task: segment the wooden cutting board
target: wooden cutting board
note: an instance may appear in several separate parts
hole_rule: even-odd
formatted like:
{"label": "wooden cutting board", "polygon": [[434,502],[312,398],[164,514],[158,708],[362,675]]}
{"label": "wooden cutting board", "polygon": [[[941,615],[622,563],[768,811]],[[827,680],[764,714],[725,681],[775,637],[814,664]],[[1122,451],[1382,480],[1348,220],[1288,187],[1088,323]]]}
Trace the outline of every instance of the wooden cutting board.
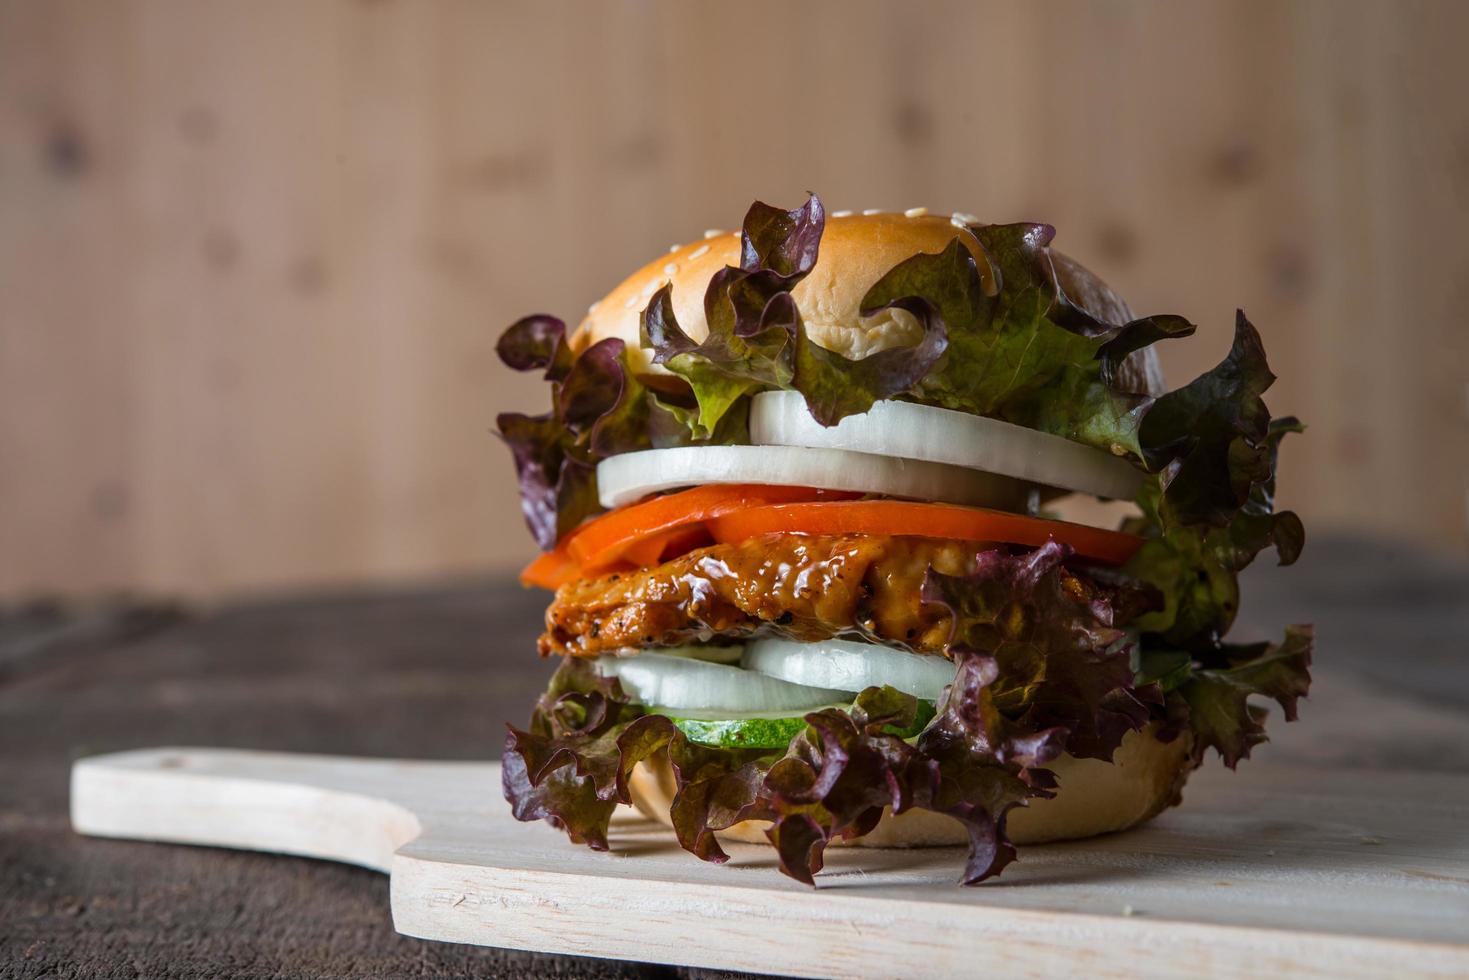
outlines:
{"label": "wooden cutting board", "polygon": [[599,854],[570,844],[548,825],[516,823],[500,797],[498,764],[384,760],[166,747],[83,759],[72,771],[72,822],[83,834],[269,851],[352,863],[390,873],[393,922],[401,933],[433,940],[780,974],[843,977],[1030,975],[1147,976],[1291,975],[1332,977],[1469,976],[1469,776],[1251,766],[1237,774],[1208,766],[1188,785],[1186,804],[1139,830],[1081,842],[1026,848],[1000,879],[971,889],[955,885],[963,859],[957,850],[832,849],[814,890],[780,876],[769,847],[731,844],[729,865],[707,865],[680,851],[667,831],[629,810],[613,822],[613,853]]}

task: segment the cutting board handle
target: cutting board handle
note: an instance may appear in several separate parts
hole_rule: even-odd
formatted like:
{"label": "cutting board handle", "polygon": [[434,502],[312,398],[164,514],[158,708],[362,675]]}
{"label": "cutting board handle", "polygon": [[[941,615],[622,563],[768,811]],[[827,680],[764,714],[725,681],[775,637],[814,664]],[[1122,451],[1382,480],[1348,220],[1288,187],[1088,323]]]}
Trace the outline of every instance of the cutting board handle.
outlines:
{"label": "cutting board handle", "polygon": [[249,849],[327,859],[387,871],[397,848],[421,835],[422,823],[409,804],[426,770],[443,769],[443,764],[281,753],[191,748],[152,748],[82,759],[73,765],[71,780],[71,821],[76,832],[96,836]]}

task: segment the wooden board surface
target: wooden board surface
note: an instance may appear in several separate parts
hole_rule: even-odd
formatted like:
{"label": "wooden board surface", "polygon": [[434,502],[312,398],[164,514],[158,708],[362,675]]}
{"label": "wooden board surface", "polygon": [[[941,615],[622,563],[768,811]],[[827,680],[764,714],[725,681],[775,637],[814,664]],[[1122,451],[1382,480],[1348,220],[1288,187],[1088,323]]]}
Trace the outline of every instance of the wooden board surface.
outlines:
{"label": "wooden board surface", "polygon": [[390,872],[394,923],[404,934],[446,941],[786,974],[863,977],[898,973],[1044,975],[1084,967],[1091,976],[1287,974],[1308,976],[1465,975],[1469,962],[1469,777],[1259,765],[1239,776],[1207,768],[1189,785],[1186,804],[1137,832],[1027,850],[998,882],[972,889],[955,886],[961,855],[953,850],[834,850],[814,891],[779,876],[769,848],[733,844],[728,866],[705,865],[678,850],[665,830],[629,812],[615,822],[611,855],[574,847],[545,825],[516,823],[499,799],[496,764],[418,762],[202,749],[150,749],[82,760],[73,770],[72,817],[77,830],[94,835],[242,847],[345,861]]}

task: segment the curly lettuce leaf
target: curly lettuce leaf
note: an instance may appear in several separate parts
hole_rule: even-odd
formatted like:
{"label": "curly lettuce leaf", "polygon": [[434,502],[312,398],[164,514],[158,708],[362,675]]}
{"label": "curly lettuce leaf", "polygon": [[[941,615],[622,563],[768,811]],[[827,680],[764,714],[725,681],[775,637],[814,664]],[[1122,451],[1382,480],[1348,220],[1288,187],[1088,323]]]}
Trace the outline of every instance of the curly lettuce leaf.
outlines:
{"label": "curly lettuce leaf", "polygon": [[1270,420],[1263,448],[1266,462],[1263,478],[1253,483],[1244,504],[1227,525],[1225,536],[1214,535],[1215,547],[1221,564],[1239,571],[1249,564],[1259,552],[1267,547],[1275,547],[1279,565],[1290,565],[1296,561],[1304,547],[1305,533],[1301,520],[1293,511],[1274,511],[1275,481],[1280,441],[1289,433],[1302,433],[1306,427],[1294,416]]}
{"label": "curly lettuce leaf", "polygon": [[1287,626],[1283,643],[1246,646],[1222,646],[1215,656],[1219,666],[1198,666],[1177,689],[1188,707],[1188,723],[1194,737],[1193,750],[1196,763],[1202,760],[1206,748],[1215,748],[1227,766],[1234,769],[1240,760],[1249,756],[1253,747],[1267,740],[1263,725],[1265,710],[1247,702],[1251,696],[1267,697],[1280,705],[1287,721],[1297,720],[1297,700],[1309,694],[1309,670],[1313,649],[1313,632],[1311,626]]}
{"label": "curly lettuce leaf", "polygon": [[[1275,448],[1262,395],[1273,381],[1257,330],[1239,312],[1233,347],[1222,363],[1187,386],[1156,398],[1127,388],[1120,369],[1128,357],[1156,342],[1193,335],[1196,327],[1181,316],[1161,315],[1113,324],[1075,305],[1062,290],[1048,249],[1054,231],[1045,225],[973,226],[990,264],[987,277],[957,238],[939,255],[920,255],[901,263],[876,283],[863,304],[865,311],[898,305],[947,337],[946,352],[905,397],[970,413],[990,415],[1129,457],[1153,474],[1161,491],[1153,515],[1163,530],[1193,525],[1228,526],[1246,508],[1263,518],[1256,488],[1273,486]],[[1295,515],[1280,515],[1239,525],[1256,537],[1281,545],[1283,557],[1296,552],[1302,535]]]}
{"label": "curly lettuce leaf", "polygon": [[954,683],[946,690],[934,722],[918,737],[917,748],[928,761],[935,778],[923,785],[910,804],[950,814],[964,824],[970,840],[970,851],[963,880],[968,885],[996,875],[1015,858],[1015,849],[1004,835],[1004,820],[1010,809],[1033,797],[1051,797],[1056,786],[1053,774],[1042,767],[1063,753],[1067,731],[1054,727],[1030,731],[1006,717],[997,706],[994,689],[1002,671],[998,658],[969,649],[953,648],[957,669]]}
{"label": "curly lettuce leaf", "polygon": [[684,418],[695,438],[707,438],[719,428],[727,413],[750,395],[764,387],[779,386],[788,381],[791,370],[786,350],[787,334],[781,324],[768,325],[749,337],[712,329],[703,344],[693,343],[677,324],[671,301],[671,287],[666,285],[655,293],[643,314],[640,328],[643,346],[654,349],[653,362],[684,378],[694,394],[698,410]]}
{"label": "curly lettuce leaf", "polygon": [[[871,287],[861,306],[865,316],[890,307],[903,308],[933,332],[944,331],[947,352],[902,395],[917,401],[975,414],[989,415],[1105,448],[1130,445],[1137,407],[1147,399],[1114,387],[1112,376],[1104,377],[1098,354],[1115,334],[1141,347],[1151,320],[1125,325],[1108,324],[1070,302],[1060,287],[1048,247],[1055,231],[1048,225],[1024,224],[971,226],[984,260],[978,263],[957,235],[941,253],[916,255],[894,267]],[[1178,318],[1154,318],[1171,326]]]}
{"label": "curly lettuce leaf", "polygon": [[1261,397],[1275,379],[1267,364],[1259,332],[1239,310],[1232,349],[1220,364],[1184,387],[1158,397],[1142,418],[1137,439],[1149,469],[1160,474],[1162,493],[1155,513],[1163,529],[1197,524],[1225,527],[1249,499],[1254,486],[1273,480],[1274,447],[1270,440],[1270,413]]}
{"label": "curly lettuce leaf", "polygon": [[702,342],[694,342],[676,322],[668,286],[655,295],[642,317],[641,344],[653,351],[653,361],[687,380],[696,395],[699,411],[691,426],[696,435],[707,437],[732,407],[758,390],[791,389],[803,392],[813,416],[828,426],[846,416],[867,411],[875,401],[904,394],[932,369],[948,347],[943,327],[927,329],[921,342],[853,360],[817,345],[810,338],[790,291],[815,267],[826,214],[819,198],[813,194],[801,207],[787,212],[756,201],[743,223],[740,267],[725,267],[711,279],[703,301],[709,333]]}
{"label": "curly lettuce leaf", "polygon": [[1312,638],[1310,626],[1287,626],[1285,641],[1278,646],[1239,647],[1222,642],[1236,618],[1240,599],[1238,575],[1265,548],[1274,546],[1280,565],[1294,563],[1304,544],[1304,527],[1295,513],[1274,510],[1275,469],[1280,442],[1287,433],[1303,431],[1298,420],[1288,417],[1268,421],[1260,445],[1244,447],[1255,458],[1244,502],[1222,527],[1191,523],[1159,531],[1166,493],[1158,483],[1145,487],[1140,499],[1145,515],[1138,529],[1151,535],[1124,571],[1153,585],[1163,598],[1162,607],[1140,618],[1139,682],[1154,682],[1169,695],[1165,715],[1170,730],[1185,726],[1192,731],[1195,762],[1201,762],[1205,749],[1213,747],[1232,769],[1257,744],[1264,741],[1263,709],[1247,702],[1250,694],[1273,698],[1282,705],[1287,721],[1296,720],[1295,702],[1309,691]]}
{"label": "curly lettuce leaf", "polygon": [[1150,536],[1124,569],[1129,575],[1153,585],[1164,599],[1161,608],[1141,618],[1137,625],[1142,632],[1159,634],[1168,645],[1197,648],[1215,645],[1229,630],[1237,615],[1240,598],[1238,576],[1265,547],[1275,547],[1280,565],[1293,564],[1304,545],[1304,527],[1294,512],[1274,510],[1275,469],[1280,442],[1286,434],[1302,432],[1303,427],[1295,418],[1285,417],[1267,423],[1262,444],[1263,478],[1250,485],[1244,503],[1223,528],[1194,523],[1160,530],[1166,492],[1156,481],[1145,485],[1139,500],[1145,516],[1129,529]]}
{"label": "curly lettuce leaf", "polygon": [[516,819],[526,821],[543,819],[566,832],[571,840],[601,851],[608,850],[607,831],[612,812],[619,802],[626,802],[625,773],[632,768],[617,741],[629,723],[643,713],[629,704],[616,679],[602,678],[587,664],[568,660],[555,674],[548,689],[539,700],[527,731],[508,726],[502,765],[502,789]]}
{"label": "curly lettuce leaf", "polygon": [[1192,336],[1196,331],[1196,326],[1181,316],[1168,314],[1144,317],[1125,324],[1100,346],[1096,355],[1100,369],[1099,377],[1103,384],[1116,390],[1121,384],[1121,372],[1124,362],[1133,354],[1164,339],[1176,339]]}
{"label": "curly lettuce leaf", "polygon": [[821,425],[834,425],[846,416],[865,413],[878,401],[895,397],[909,391],[943,356],[949,344],[942,323],[930,323],[918,343],[883,350],[859,359],[851,359],[820,346],[811,339],[792,301],[788,318],[794,337],[794,365],[792,386],[803,394],[809,412]]}
{"label": "curly lettuce leaf", "polygon": [[740,754],[727,750],[712,750],[684,739],[671,744],[669,754],[678,787],[670,812],[676,836],[681,846],[700,859],[722,864],[729,859],[717,840],[716,833],[747,819],[768,819],[771,815],[761,799],[768,763],[757,759],[741,762]]}
{"label": "curly lettuce leaf", "polygon": [[1008,407],[1044,390],[1069,364],[1090,362],[1098,344],[1092,339],[1057,325],[1048,316],[1059,295],[1047,247],[1055,231],[1048,225],[1012,224],[972,227],[990,264],[989,275],[999,286],[992,293],[985,291],[976,264],[957,236],[935,262],[923,262],[921,256],[899,265],[872,288],[880,294],[893,292],[896,284],[886,281],[896,273],[904,280],[904,291],[912,298],[930,298],[931,307],[943,315],[949,342],[947,354],[914,388],[912,395],[919,401],[974,414],[1009,417]]}
{"label": "curly lettuce leaf", "polygon": [[1006,813],[1031,798],[1051,795],[1052,774],[1037,767],[1061,752],[1057,731],[1022,736],[1002,717],[986,689],[998,673],[992,658],[968,653],[935,718],[911,744],[891,732],[913,724],[916,700],[891,688],[868,688],[850,710],[827,709],[807,716],[808,729],[771,768],[764,783],[770,839],[788,876],[810,883],[822,866],[825,848],[832,840],[856,838],[873,830],[887,807],[897,814],[921,808],[951,815],[965,827],[971,843],[962,882],[972,885],[998,874],[1015,856],[1003,829]]}
{"label": "curly lettuce leaf", "polygon": [[642,344],[653,351],[652,361],[689,381],[699,406],[695,432],[707,437],[737,400],[766,387],[786,387],[793,377],[791,315],[795,310],[788,293],[815,265],[826,215],[820,200],[813,194],[803,206],[788,212],[757,202],[750,207],[743,224],[740,266],[721,269],[709,282],[704,302],[708,333],[702,342],[694,342],[678,324],[672,308],[669,285],[657,292],[643,315],[640,331]]}
{"label": "curly lettuce leaf", "polygon": [[1154,597],[1138,584],[1117,578],[1107,586],[1071,570],[1064,564],[1073,552],[1066,546],[1053,541],[1035,551],[1013,556],[998,550],[980,553],[972,575],[948,576],[929,570],[922,590],[922,602],[944,608],[952,618],[950,648],[977,651],[994,658],[1000,671],[990,690],[1001,709],[1033,730],[1065,729],[1065,749],[1075,756],[1110,760],[1126,732],[1139,729],[1149,721],[1149,702],[1158,700],[1157,692],[1136,688],[1131,649],[1122,628],[1133,613],[1151,604]]}
{"label": "curly lettuce leaf", "polygon": [[[553,545],[560,529],[560,486],[565,453],[563,441],[564,426],[551,414],[531,416],[520,413],[501,413],[497,418],[498,434],[511,450],[521,490],[521,507],[524,518],[534,537],[545,548],[547,540]],[[568,480],[568,503],[576,496],[576,480]]]}
{"label": "curly lettuce leaf", "polygon": [[547,820],[577,842],[605,851],[610,818],[616,805],[629,803],[628,776],[639,762],[664,757],[671,763],[677,787],[670,812],[680,846],[701,859],[718,863],[728,859],[715,834],[745,819],[767,820],[783,873],[809,884],[822,867],[824,850],[832,841],[860,836],[875,827],[886,807],[900,813],[917,807],[947,813],[966,825],[972,844],[962,881],[972,884],[997,874],[1015,855],[1004,833],[1005,814],[1030,798],[1051,796],[1055,779],[1042,766],[1061,752],[1065,734],[1055,729],[1031,732],[1002,714],[989,690],[1000,672],[994,657],[970,651],[963,653],[956,678],[932,721],[912,743],[895,733],[912,727],[919,713],[916,698],[887,687],[862,691],[849,709],[828,708],[806,715],[807,729],[783,751],[723,749],[691,743],[670,720],[630,704],[615,680],[601,678],[584,661],[564,661],[525,730],[509,727],[503,763],[503,791],[518,820]]}
{"label": "curly lettuce leaf", "polygon": [[907,785],[916,750],[898,737],[883,731],[893,721],[913,722],[917,701],[890,688],[864,691],[850,711],[827,709],[806,715],[809,731],[793,740],[788,753],[770,768],[763,787],[773,821],[767,835],[779,854],[783,872],[808,884],[822,867],[824,848],[832,840],[853,838],[872,830],[887,805],[899,810],[909,803]]}
{"label": "curly lettuce leaf", "polygon": [[[622,428],[613,411],[636,398],[630,374],[624,367],[621,341],[603,341],[577,357],[570,352],[563,320],[538,314],[518,321],[507,329],[497,343],[497,352],[506,365],[518,371],[542,371],[552,387],[552,412],[536,416],[504,412],[497,417],[498,434],[512,451],[521,488],[522,512],[533,536],[544,550],[553,547],[559,537],[598,509],[593,468],[595,460],[589,446],[595,429],[605,439]],[[601,426],[602,416],[609,416],[608,424]]]}
{"label": "curly lettuce leaf", "polygon": [[[678,399],[684,394],[652,388],[630,370],[623,341],[608,337],[574,355],[566,341],[563,321],[540,314],[520,320],[505,331],[496,347],[505,364],[519,371],[541,371],[551,386],[552,411],[538,416],[503,412],[497,419],[498,433],[512,451],[520,484],[523,516],[538,544],[545,550],[586,518],[600,511],[594,465],[608,456],[641,449],[687,444],[691,438]],[[741,414],[733,413],[721,436],[737,439]]]}

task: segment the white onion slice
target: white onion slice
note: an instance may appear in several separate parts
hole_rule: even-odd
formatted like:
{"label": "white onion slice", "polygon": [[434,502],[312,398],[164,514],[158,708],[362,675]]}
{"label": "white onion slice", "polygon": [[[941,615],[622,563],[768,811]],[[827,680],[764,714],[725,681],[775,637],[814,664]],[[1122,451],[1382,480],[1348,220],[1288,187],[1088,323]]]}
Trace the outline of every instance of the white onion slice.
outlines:
{"label": "white onion slice", "polygon": [[740,668],[681,657],[644,653],[633,657],[602,657],[595,662],[599,673],[619,678],[625,692],[636,703],[660,709],[677,710],[681,716],[698,717],[696,713],[720,719],[750,712],[791,714],[834,703],[851,701],[840,691],[801,685]]}
{"label": "white onion slice", "polygon": [[631,503],[651,493],[683,487],[711,484],[759,484],[809,487],[1024,511],[1032,489],[1019,481],[964,467],[838,449],[766,445],[758,446],[694,446],[647,450],[611,456],[596,466],[600,503],[608,510]]}
{"label": "white onion slice", "polygon": [[896,401],[879,401],[865,414],[846,417],[833,427],[825,427],[812,418],[799,391],[773,391],[755,395],[750,410],[750,438],[755,445],[804,447],[842,450],[971,468],[1020,480],[1117,499],[1133,499],[1141,485],[1142,473],[1125,460],[1089,446],[999,420],[936,407]]}
{"label": "white onion slice", "polygon": [[955,665],[942,656],[927,656],[876,644],[837,640],[803,643],[779,639],[762,639],[748,645],[742,663],[743,668],[798,684],[835,689],[856,693],[869,687],[888,685],[921,699],[935,701],[955,676]]}

